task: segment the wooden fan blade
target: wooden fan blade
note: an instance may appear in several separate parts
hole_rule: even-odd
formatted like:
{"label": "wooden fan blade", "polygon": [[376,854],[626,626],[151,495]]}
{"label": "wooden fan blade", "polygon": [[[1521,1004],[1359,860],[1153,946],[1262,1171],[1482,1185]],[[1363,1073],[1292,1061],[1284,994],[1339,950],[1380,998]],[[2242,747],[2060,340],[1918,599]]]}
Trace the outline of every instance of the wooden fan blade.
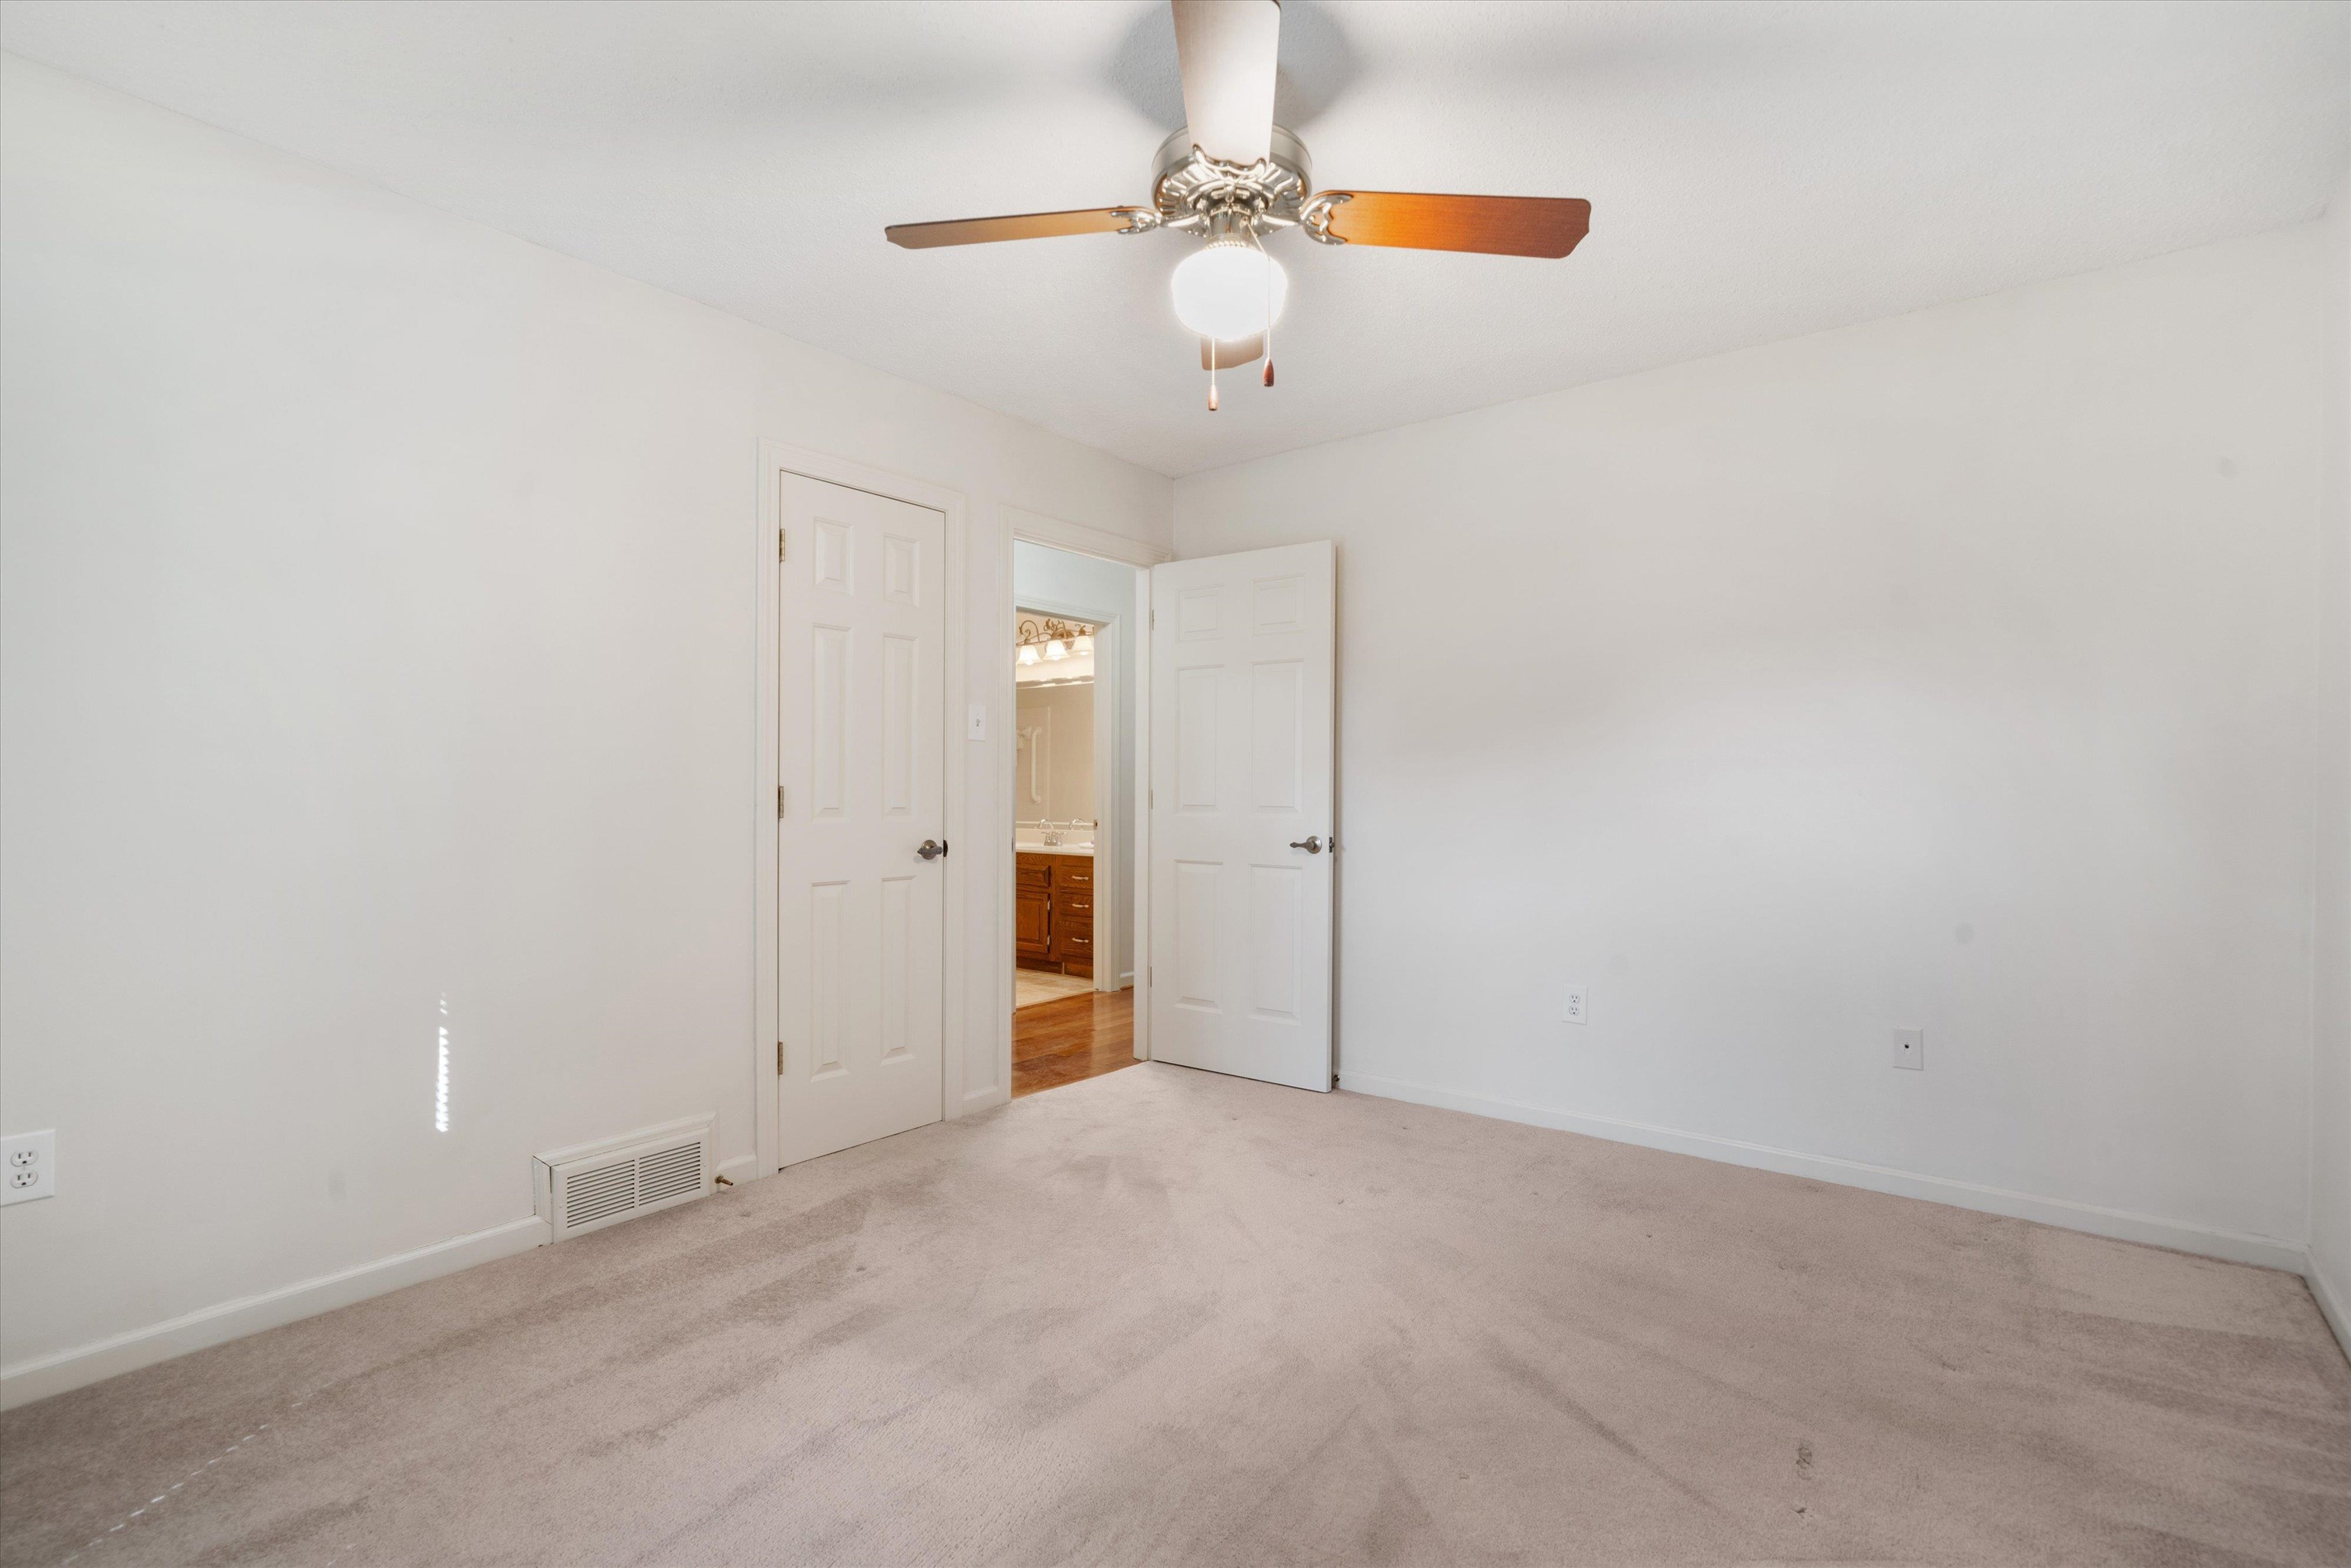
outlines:
{"label": "wooden fan blade", "polygon": [[1333,207],[1328,226],[1331,233],[1351,244],[1560,258],[1569,255],[1589,230],[1590,202],[1581,199],[1481,196],[1379,192],[1344,192],[1349,199]]}
{"label": "wooden fan blade", "polygon": [[1128,207],[1021,214],[892,225],[885,228],[886,239],[906,249],[1120,231],[1133,225],[1138,209]]}
{"label": "wooden fan blade", "polygon": [[[1265,350],[1262,334],[1242,340],[1217,342],[1204,338],[1201,341],[1201,370],[1229,370],[1250,363],[1261,357]],[[1213,367],[1211,361],[1212,350],[1214,357]]]}
{"label": "wooden fan blade", "polygon": [[1188,131],[1193,142],[1213,159],[1245,166],[1268,156],[1273,116],[1280,15],[1278,0],[1171,0]]}

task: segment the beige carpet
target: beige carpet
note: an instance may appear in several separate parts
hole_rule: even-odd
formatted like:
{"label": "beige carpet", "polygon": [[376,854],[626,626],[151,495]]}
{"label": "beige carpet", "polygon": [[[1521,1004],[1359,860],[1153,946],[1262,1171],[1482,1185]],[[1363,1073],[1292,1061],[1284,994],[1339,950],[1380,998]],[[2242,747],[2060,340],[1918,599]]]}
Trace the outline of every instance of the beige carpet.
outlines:
{"label": "beige carpet", "polygon": [[733,1194],[413,1289],[16,1411],[0,1425],[0,1529],[8,1563],[436,1564],[1567,1563],[2316,1563],[2351,1559],[2351,1372],[2295,1278],[1463,1115],[1143,1065],[820,1161]]}

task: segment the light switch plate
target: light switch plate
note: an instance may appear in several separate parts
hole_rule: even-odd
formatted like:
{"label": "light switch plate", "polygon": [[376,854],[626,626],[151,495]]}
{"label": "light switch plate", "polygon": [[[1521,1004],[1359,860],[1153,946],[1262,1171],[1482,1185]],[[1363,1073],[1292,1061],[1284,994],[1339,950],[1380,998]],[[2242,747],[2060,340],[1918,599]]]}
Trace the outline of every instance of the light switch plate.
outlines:
{"label": "light switch plate", "polygon": [[0,1207],[53,1197],[56,1192],[56,1131],[44,1130],[0,1137]]}
{"label": "light switch plate", "polygon": [[1587,988],[1580,984],[1569,986],[1566,990],[1562,1014],[1563,1021],[1576,1025],[1583,1025],[1588,1022],[1589,1003]]}
{"label": "light switch plate", "polygon": [[1894,1033],[1894,1065],[1896,1069],[1920,1071],[1924,1070],[1924,1030],[1896,1030]]}

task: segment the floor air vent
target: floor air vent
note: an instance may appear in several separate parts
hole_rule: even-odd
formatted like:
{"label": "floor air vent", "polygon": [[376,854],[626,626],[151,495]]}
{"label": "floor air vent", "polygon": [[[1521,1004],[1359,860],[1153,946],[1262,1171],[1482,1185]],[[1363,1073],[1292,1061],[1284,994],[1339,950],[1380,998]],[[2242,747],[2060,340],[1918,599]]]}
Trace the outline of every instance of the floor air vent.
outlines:
{"label": "floor air vent", "polygon": [[698,1197],[711,1189],[713,1117],[704,1116],[545,1154],[533,1161],[538,1214],[549,1223],[553,1241]]}

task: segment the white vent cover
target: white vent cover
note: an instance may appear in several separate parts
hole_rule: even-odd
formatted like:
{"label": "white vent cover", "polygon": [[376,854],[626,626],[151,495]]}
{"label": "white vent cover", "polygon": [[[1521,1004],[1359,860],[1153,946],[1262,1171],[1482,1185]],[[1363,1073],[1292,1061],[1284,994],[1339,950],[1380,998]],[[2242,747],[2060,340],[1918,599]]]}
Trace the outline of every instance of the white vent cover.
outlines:
{"label": "white vent cover", "polygon": [[713,1116],[705,1115],[541,1155],[533,1162],[538,1214],[549,1223],[553,1241],[702,1197],[711,1189]]}

